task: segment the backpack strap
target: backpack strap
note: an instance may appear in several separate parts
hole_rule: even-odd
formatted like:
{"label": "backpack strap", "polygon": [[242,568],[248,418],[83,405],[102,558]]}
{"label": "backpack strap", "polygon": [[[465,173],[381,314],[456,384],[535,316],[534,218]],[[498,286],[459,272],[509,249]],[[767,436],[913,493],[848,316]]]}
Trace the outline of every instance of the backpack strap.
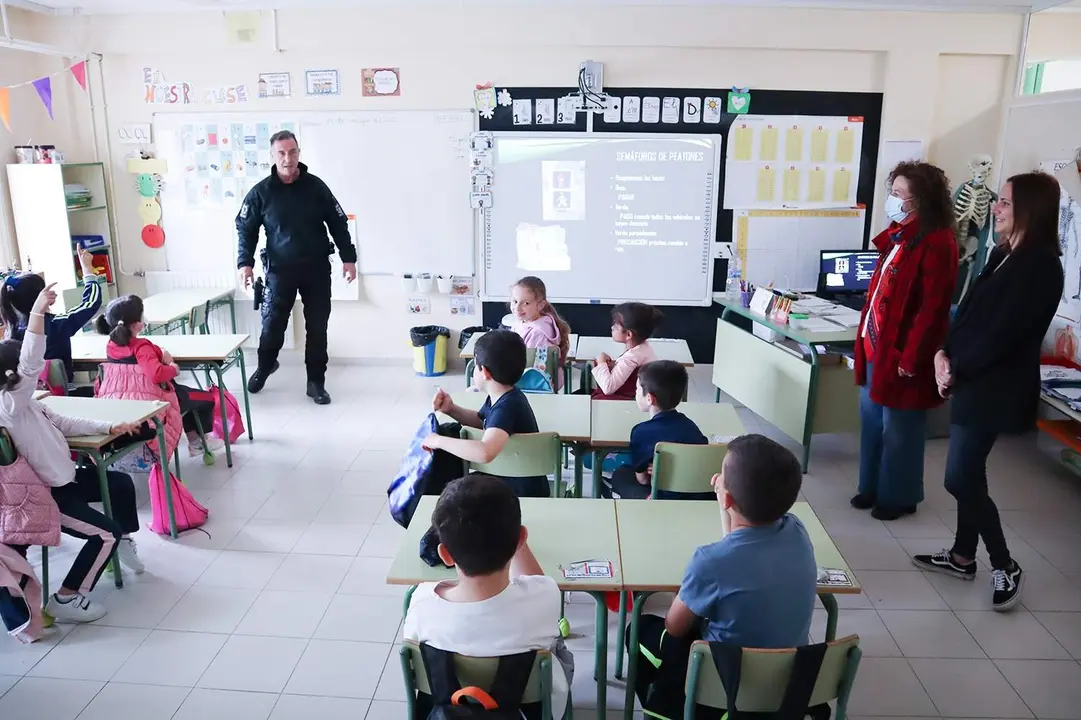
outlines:
{"label": "backpack strap", "polygon": [[809,710],[808,706],[827,650],[827,643],[797,647],[791,673],[777,716],[782,720],[797,720],[803,718]]}
{"label": "backpack strap", "polygon": [[726,708],[727,720],[734,720],[738,717],[736,709],[736,703],[741,673],[742,647],[733,644],[716,642],[709,642],[712,657],[726,695]]}
{"label": "backpack strap", "polygon": [[420,650],[425,666],[430,692],[434,705],[451,705],[453,696],[461,689],[456,672],[453,653],[435,648],[425,643],[421,643]]}
{"label": "backpack strap", "polygon": [[498,667],[489,694],[501,710],[515,712],[519,711],[537,655],[537,650],[532,650],[521,653],[500,657]]}

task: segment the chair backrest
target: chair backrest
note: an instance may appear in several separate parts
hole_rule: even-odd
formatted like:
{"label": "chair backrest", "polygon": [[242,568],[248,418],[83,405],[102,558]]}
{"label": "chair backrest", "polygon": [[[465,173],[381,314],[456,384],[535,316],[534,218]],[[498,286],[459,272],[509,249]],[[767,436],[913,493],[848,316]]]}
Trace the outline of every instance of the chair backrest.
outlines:
{"label": "chair backrest", "polygon": [[0,466],[6,466],[10,465],[16,461],[18,456],[15,446],[6,428],[0,428]]}
{"label": "chair backrest", "polygon": [[[399,649],[399,654],[410,718],[414,717],[413,708],[417,692],[431,694],[424,662],[418,643],[406,640]],[[552,657],[550,651],[539,650],[525,691],[521,703],[542,703],[544,719],[551,719]],[[463,687],[475,686],[485,690],[491,689],[499,663],[499,658],[478,658],[455,654],[455,664],[459,681]]]}
{"label": "chair backrest", "polygon": [[205,304],[193,307],[190,313],[188,322],[191,334],[208,334],[208,326],[209,302]]}
{"label": "chair backrest", "polygon": [[709,493],[713,491],[711,483],[712,477],[720,472],[723,459],[727,449],[726,444],[693,445],[663,442],[656,445],[653,464],[652,479],[652,490],[654,497],[658,490],[682,493]]}
{"label": "chair backrest", "polygon": [[[562,459],[561,442],[558,434],[552,432],[542,433],[516,434],[511,436],[498,456],[488,464],[465,463],[466,473],[472,470],[502,477],[522,477],[545,476],[561,472]],[[483,436],[484,430],[475,428],[463,427],[460,435],[463,439],[480,440]]]}
{"label": "chair backrest", "polygon": [[[758,649],[744,648],[740,670],[740,681],[738,691],[738,710],[747,713],[755,712],[770,713],[778,710],[789,682],[795,658],[796,649]],[[808,706],[814,706],[838,699],[838,718],[842,718],[861,655],[858,635],[852,635],[829,643]],[[687,708],[694,703],[718,709],[726,709],[726,693],[714,663],[708,641],[697,641],[692,645],[686,686]]]}

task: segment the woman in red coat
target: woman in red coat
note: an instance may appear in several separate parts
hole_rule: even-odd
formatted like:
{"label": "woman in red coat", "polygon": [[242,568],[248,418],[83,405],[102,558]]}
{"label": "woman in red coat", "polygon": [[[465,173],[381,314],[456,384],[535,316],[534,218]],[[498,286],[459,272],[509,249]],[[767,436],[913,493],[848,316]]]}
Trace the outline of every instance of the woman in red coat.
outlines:
{"label": "woman in red coat", "polygon": [[948,181],[942,170],[927,163],[904,162],[890,173],[890,192],[885,209],[891,225],[873,240],[881,258],[869,286],[855,345],[856,382],[861,386],[859,406],[861,421],[859,492],[850,502],[857,509],[872,509],[872,517],[889,521],[914,512],[923,498],[924,449],[926,434],[926,411],[942,403],[936,384],[934,358],[946,338],[958,262],[952,204]]}

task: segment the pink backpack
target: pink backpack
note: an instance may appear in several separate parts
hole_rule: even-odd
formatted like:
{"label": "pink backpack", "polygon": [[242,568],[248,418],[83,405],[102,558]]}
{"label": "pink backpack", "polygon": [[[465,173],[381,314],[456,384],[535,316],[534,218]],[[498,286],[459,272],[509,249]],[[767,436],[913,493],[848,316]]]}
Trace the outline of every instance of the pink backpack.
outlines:
{"label": "pink backpack", "polygon": [[[186,487],[171,472],[167,474],[171,492],[177,532],[183,531],[199,527],[206,522],[209,511],[197,501]],[[171,534],[165,490],[165,481],[161,463],[155,463],[149,475],[149,483],[152,517],[149,527],[153,532],[163,535]]]}
{"label": "pink backpack", "polygon": [[[224,392],[226,417],[228,428],[228,438],[230,443],[235,443],[243,434],[245,430],[241,413],[238,402],[235,397],[226,389]],[[214,408],[213,413],[213,434],[220,439],[224,440],[226,434],[222,427],[220,397],[218,387],[212,384],[207,391],[213,395]]]}

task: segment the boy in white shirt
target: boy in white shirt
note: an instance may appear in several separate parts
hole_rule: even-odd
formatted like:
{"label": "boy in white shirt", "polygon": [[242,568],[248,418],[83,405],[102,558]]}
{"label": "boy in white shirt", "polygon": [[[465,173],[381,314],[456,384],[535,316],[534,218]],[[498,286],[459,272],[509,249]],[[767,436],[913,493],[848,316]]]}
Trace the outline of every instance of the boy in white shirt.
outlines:
{"label": "boy in white shirt", "polygon": [[413,593],[402,631],[405,639],[426,644],[441,650],[474,657],[499,657],[534,650],[552,650],[559,662],[553,663],[552,715],[558,719],[564,714],[574,661],[559,637],[561,595],[555,580],[546,576],[529,548],[526,528],[522,525],[520,503],[512,488],[501,479],[483,474],[473,474],[450,483],[441,495],[432,516],[432,526],[439,539],[438,554],[445,564],[455,567],[458,580],[420,584]]}

